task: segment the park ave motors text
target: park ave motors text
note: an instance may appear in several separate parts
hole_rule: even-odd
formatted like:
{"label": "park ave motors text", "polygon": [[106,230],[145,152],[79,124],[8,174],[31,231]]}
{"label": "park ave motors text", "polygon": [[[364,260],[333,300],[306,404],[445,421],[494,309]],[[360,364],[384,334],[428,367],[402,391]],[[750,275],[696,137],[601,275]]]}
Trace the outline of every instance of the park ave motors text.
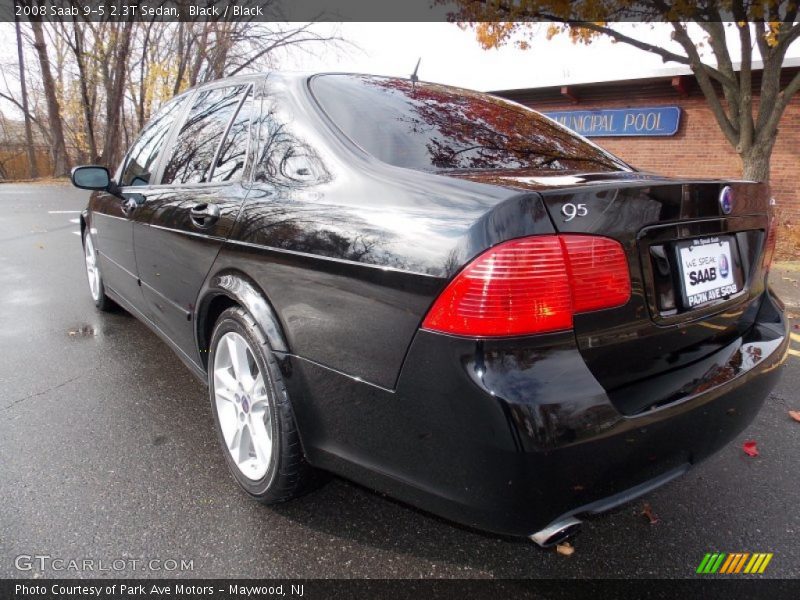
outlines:
{"label": "park ave motors text", "polygon": [[30,596],[46,595],[63,596],[93,596],[110,595],[145,596],[162,595],[166,596],[187,595],[195,596],[202,595],[212,596],[216,593],[222,594],[226,592],[232,596],[256,597],[265,596],[304,596],[304,585],[300,584],[267,586],[230,584],[227,589],[205,586],[178,584],[161,585],[157,584],[121,584],[99,585],[67,585],[63,584],[39,585],[15,584],[15,595]]}

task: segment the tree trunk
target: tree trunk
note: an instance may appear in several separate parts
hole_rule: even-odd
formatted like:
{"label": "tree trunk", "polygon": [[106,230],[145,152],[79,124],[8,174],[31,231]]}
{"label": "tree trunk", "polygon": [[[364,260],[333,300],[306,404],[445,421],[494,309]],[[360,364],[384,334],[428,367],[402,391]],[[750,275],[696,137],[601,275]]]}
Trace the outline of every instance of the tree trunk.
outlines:
{"label": "tree trunk", "polygon": [[195,60],[190,73],[189,82],[189,87],[194,87],[198,82],[199,75],[203,61],[206,57],[209,31],[209,22],[204,22],[200,25],[203,27],[201,36],[197,43],[197,49],[195,55]]}
{"label": "tree trunk", "polygon": [[119,38],[120,30],[115,31],[116,45],[114,55],[115,60],[110,69],[114,71],[105,78],[107,101],[107,122],[105,132],[105,141],[102,156],[103,162],[108,165],[115,164],[121,152],[119,134],[125,87],[125,77],[128,72],[125,67],[129,53],[133,23],[131,20],[125,22]]}
{"label": "tree trunk", "polygon": [[59,177],[68,175],[69,167],[69,161],[66,151],[61,113],[57,97],[55,82],[52,73],[43,31],[42,22],[32,17],[30,21],[34,36],[34,44],[39,60],[43,86],[46,98],[48,114],[52,136],[53,176]]}
{"label": "tree trunk", "polygon": [[744,179],[755,181],[768,183],[770,176],[770,161],[772,145],[770,143],[768,148],[764,148],[757,146],[752,147],[749,151],[739,156],[742,162],[742,174]]}
{"label": "tree trunk", "polygon": [[95,117],[92,104],[90,101],[87,82],[87,75],[84,57],[83,37],[81,28],[77,23],[73,22],[74,34],[74,52],[79,74],[79,82],[82,100],[86,134],[89,150],[90,158],[89,162],[96,164],[99,160],[95,138],[94,127],[94,123]]}
{"label": "tree trunk", "polygon": [[24,116],[25,130],[28,160],[29,166],[29,177],[33,179],[38,177],[38,170],[36,162],[36,157],[33,139],[30,115],[28,107],[28,97],[27,92],[22,39],[19,21],[15,18],[16,35],[18,50],[18,58],[22,105]]}

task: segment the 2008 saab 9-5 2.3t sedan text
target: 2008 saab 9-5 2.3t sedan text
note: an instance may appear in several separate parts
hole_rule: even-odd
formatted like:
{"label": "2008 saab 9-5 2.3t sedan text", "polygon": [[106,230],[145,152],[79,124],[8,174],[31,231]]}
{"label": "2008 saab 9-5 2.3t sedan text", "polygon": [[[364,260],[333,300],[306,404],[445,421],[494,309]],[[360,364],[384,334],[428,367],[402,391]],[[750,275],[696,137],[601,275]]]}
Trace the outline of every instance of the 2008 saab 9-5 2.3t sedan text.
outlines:
{"label": "2008 saab 9-5 2.3t sedan text", "polygon": [[776,381],[789,344],[783,306],[767,287],[775,229],[768,187],[754,182],[674,179],[642,173],[537,112],[489,95],[411,80],[345,74],[295,75],[270,74],[217,81],[182,94],[166,105],[141,133],[113,177],[103,167],[79,167],[72,172],[75,186],[95,190],[81,221],[90,292],[100,310],[117,303],[154,329],[208,386],[219,438],[232,474],[248,493],[266,503],[285,501],[311,488],[321,471],[330,471],[469,526],[552,544],[576,530],[579,516],[604,511],[671,480],[727,443],[751,422]]}

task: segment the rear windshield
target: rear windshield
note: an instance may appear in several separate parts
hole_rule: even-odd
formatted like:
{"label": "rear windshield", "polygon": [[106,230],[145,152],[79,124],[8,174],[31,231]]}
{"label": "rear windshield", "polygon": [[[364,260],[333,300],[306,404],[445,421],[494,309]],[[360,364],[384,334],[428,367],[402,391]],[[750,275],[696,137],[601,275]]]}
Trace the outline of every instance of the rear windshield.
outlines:
{"label": "rear windshield", "polygon": [[536,112],[494,96],[430,83],[412,83],[408,80],[354,75],[323,75],[312,78],[312,92],[323,109],[346,136],[371,155],[391,165],[419,170],[528,169],[545,173],[629,171],[629,167],[620,160]]}

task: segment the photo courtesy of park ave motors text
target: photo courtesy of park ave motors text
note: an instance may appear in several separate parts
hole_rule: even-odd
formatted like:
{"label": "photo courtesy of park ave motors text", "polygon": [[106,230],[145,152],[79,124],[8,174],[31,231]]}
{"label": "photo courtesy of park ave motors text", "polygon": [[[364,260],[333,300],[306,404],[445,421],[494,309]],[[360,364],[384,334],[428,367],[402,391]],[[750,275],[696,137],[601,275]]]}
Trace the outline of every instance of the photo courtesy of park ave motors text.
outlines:
{"label": "photo courtesy of park ave motors text", "polygon": [[404,7],[405,21],[367,20],[344,3],[335,19],[307,4],[202,2],[191,8],[167,1],[159,15],[117,14],[120,3],[3,1],[0,17],[0,338],[7,351],[0,366],[0,572],[2,595],[20,599],[96,593],[61,580],[112,578],[98,596],[128,598],[130,577],[194,586],[185,590],[141,588],[142,597],[182,594],[335,597],[360,589],[320,580],[382,580],[387,597],[410,593],[388,580],[572,579],[796,580],[800,574],[798,455],[800,444],[800,47],[800,20],[794,3],[704,3],[666,10],[657,2],[619,3],[602,22],[593,3],[527,2],[511,8],[460,0]]}

